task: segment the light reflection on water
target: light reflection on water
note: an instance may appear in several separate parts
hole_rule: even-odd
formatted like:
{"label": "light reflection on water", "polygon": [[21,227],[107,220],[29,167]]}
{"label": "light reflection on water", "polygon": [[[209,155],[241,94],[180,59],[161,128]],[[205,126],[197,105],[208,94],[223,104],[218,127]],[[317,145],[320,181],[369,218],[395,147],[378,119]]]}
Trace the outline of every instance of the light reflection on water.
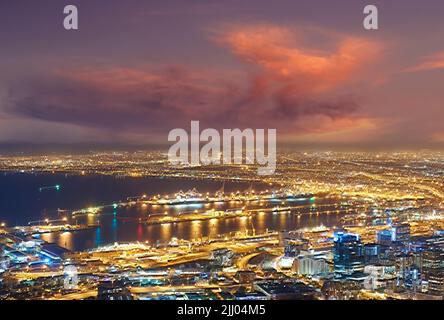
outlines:
{"label": "light reflection on water", "polygon": [[[259,234],[268,231],[291,230],[309,227],[339,225],[340,214],[310,214],[311,204],[306,199],[306,205],[291,212],[280,212],[276,213],[260,211],[254,212],[251,217],[240,217],[225,219],[214,219],[199,221],[150,225],[139,223],[138,217],[147,217],[148,213],[165,211],[164,207],[160,206],[155,209],[151,206],[143,207],[139,204],[132,207],[117,209],[117,212],[105,212],[95,218],[90,216],[77,219],[78,224],[86,221],[93,223],[98,220],[100,221],[100,228],[61,234],[48,234],[42,235],[42,239],[51,242],[55,242],[72,250],[82,250],[116,242],[139,241],[147,241],[152,244],[169,242],[173,238],[192,240],[204,238],[216,238],[229,234],[233,235],[237,233]],[[207,209],[216,208],[223,210],[230,208],[234,209],[239,208],[239,204],[230,204],[226,206],[211,206]],[[171,206],[166,209],[171,216],[184,211]],[[316,203],[329,205],[331,200],[318,198]],[[333,202],[331,207],[327,206],[325,210],[331,209]],[[135,219],[127,219],[131,216]]]}
{"label": "light reflection on water", "polygon": [[[149,225],[141,224],[137,221],[139,217],[146,218],[150,213],[167,211],[171,215],[176,215],[181,212],[199,210],[215,210],[238,209],[244,205],[240,202],[234,200],[228,204],[222,203],[173,206],[159,206],[155,207],[138,205],[128,208],[109,209],[98,216],[85,216],[76,222],[92,224],[99,221],[100,228],[80,231],[40,235],[43,240],[56,243],[72,250],[82,250],[116,242],[137,241],[147,241],[151,243],[170,241],[174,237],[181,239],[199,239],[203,237],[213,238],[236,232],[261,233],[267,230],[289,230],[322,225],[328,226],[339,225],[340,215],[308,214],[312,203],[307,199],[299,199],[294,201],[287,201],[286,206],[304,206],[291,214],[284,213],[256,212],[249,218],[233,218],[222,220],[215,219],[195,222],[189,222],[164,225]],[[56,174],[4,174],[0,180],[0,211],[4,220],[10,225],[26,225],[28,221],[49,218],[57,218],[57,208],[71,210],[112,203],[136,195],[170,194],[182,190],[196,188],[202,192],[214,192],[221,187],[222,181],[206,181],[148,178],[133,178],[119,179],[109,176],[68,176]],[[227,193],[245,190],[249,187],[249,183],[227,183],[224,188]],[[61,184],[61,191],[50,190],[39,193],[40,186]],[[316,198],[316,205],[331,204],[330,210],[336,210],[333,205],[335,200],[330,199]],[[281,205],[280,200],[263,205],[270,207]],[[249,203],[249,208],[261,206],[259,202]],[[131,221],[125,221],[124,217],[137,218]],[[261,185],[254,185],[257,190],[261,189]]]}

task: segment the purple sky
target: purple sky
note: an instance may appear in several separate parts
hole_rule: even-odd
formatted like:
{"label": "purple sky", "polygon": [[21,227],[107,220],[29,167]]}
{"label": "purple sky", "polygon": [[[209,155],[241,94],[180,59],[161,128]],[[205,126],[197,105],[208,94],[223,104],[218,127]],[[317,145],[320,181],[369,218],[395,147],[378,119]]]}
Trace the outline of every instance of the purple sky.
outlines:
{"label": "purple sky", "polygon": [[[290,0],[286,1],[238,0],[114,1],[110,0],[64,1],[1,0],[0,5],[0,142],[59,143],[98,143],[158,144],[166,143],[169,130],[178,127],[189,128],[190,120],[201,120],[201,127],[230,128],[277,128],[279,141],[302,146],[374,148],[413,148],[440,147],[444,145],[444,21],[444,1],[360,1]],[[377,4],[379,11],[380,31],[367,31],[362,27],[363,9],[366,4]],[[79,31],[67,31],[62,28],[63,6],[75,3],[79,9]]]}

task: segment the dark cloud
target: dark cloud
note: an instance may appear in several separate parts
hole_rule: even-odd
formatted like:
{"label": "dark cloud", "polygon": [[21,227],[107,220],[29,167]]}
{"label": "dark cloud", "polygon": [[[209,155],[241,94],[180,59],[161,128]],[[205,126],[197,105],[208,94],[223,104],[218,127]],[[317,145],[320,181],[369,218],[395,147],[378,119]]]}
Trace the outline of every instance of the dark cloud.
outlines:
{"label": "dark cloud", "polygon": [[274,127],[290,129],[296,128],[299,119],[313,115],[322,115],[333,119],[352,113],[357,107],[352,101],[324,102],[306,98],[282,90],[274,91],[272,87],[264,86],[260,95],[252,97],[254,89],[254,81],[234,85],[226,80],[214,81],[210,75],[194,76],[183,68],[167,68],[156,72],[127,70],[99,71],[90,71],[83,73],[57,73],[43,81],[41,77],[35,82],[20,84],[10,89],[6,105],[6,111],[17,116],[55,122],[98,127],[105,130],[139,132],[164,132],[175,127],[188,127],[190,120],[200,120],[203,125],[218,128],[243,127]]}
{"label": "dark cloud", "polygon": [[[199,120],[204,127],[223,128],[276,128],[284,132],[297,133],[308,129],[300,123],[312,117],[324,117],[334,121],[343,117],[349,118],[357,109],[357,105],[350,97],[338,97],[332,89],[349,78],[362,61],[361,50],[368,52],[375,45],[360,39],[348,38],[339,40],[339,50],[328,55],[310,55],[287,40],[288,30],[278,28],[263,30],[248,28],[224,33],[221,43],[229,48],[246,66],[245,72],[238,71],[227,75],[221,69],[210,71],[175,65],[171,65],[161,68],[143,67],[137,68],[89,67],[78,70],[63,69],[10,85],[5,111],[20,117],[99,128],[106,131],[128,133],[164,133],[175,127],[188,127],[191,120]],[[315,121],[309,128],[319,130]]]}

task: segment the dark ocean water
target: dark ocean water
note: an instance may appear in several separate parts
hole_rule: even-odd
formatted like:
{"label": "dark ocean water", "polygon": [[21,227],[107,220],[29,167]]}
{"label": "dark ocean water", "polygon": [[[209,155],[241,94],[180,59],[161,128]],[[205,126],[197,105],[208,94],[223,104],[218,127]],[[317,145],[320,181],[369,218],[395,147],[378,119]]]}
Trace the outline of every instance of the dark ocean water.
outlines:
{"label": "dark ocean water", "polygon": [[[143,194],[164,194],[173,193],[180,190],[187,190],[195,187],[200,191],[217,191],[223,183],[215,181],[198,181],[186,179],[138,178],[122,178],[111,176],[94,175],[90,176],[76,176],[60,174],[38,174],[0,173],[0,221],[5,221],[10,225],[25,224],[32,220],[56,217],[58,209],[74,210],[94,206],[111,203],[115,201],[123,200],[131,196],[139,196]],[[225,190],[230,191],[246,189],[250,186],[246,183],[226,183]],[[60,185],[60,190],[45,187],[52,187]]]}

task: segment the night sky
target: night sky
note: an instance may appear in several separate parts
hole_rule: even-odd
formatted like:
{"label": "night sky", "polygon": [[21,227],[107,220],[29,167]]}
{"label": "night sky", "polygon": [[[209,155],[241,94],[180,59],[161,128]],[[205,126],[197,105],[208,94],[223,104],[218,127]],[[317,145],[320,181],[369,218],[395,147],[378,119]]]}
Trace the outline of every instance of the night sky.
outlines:
{"label": "night sky", "polygon": [[[190,120],[201,120],[201,128],[277,128],[279,142],[321,148],[413,148],[444,147],[444,2],[440,0],[414,1],[405,0],[377,1],[218,0],[192,1],[188,0],[142,1],[87,0],[83,1],[65,0],[0,0],[0,143],[71,143],[166,144],[169,130],[179,127],[189,130]],[[379,11],[379,31],[366,31],[362,25],[365,4],[377,4]],[[73,3],[79,8],[79,31],[66,31],[63,27],[63,7]]]}

